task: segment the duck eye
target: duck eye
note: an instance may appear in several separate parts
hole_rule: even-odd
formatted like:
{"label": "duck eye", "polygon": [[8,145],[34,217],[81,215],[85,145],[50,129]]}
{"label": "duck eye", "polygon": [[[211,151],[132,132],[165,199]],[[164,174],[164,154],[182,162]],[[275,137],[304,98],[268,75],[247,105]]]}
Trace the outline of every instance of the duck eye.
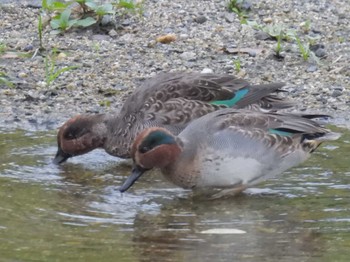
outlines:
{"label": "duck eye", "polygon": [[70,139],[75,139],[75,135],[74,137],[73,133],[68,133],[66,136],[66,138],[72,140]]}
{"label": "duck eye", "polygon": [[141,153],[145,153],[149,151],[150,149],[152,149],[147,146],[142,146],[144,147],[139,148],[139,152]]}

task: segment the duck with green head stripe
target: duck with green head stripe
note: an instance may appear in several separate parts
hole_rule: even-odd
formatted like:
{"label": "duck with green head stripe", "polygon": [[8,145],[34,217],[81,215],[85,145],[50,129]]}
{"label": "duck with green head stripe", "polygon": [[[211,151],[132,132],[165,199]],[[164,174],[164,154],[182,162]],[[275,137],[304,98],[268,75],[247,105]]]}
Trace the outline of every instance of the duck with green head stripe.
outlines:
{"label": "duck with green head stripe", "polygon": [[131,175],[120,188],[121,193],[129,189],[140,176],[152,168],[160,168],[163,175],[176,185],[184,188],[199,189],[215,188],[222,190],[213,197],[218,197],[236,194],[269,178],[280,175],[286,170],[299,164],[306,160],[315,149],[323,142],[337,139],[340,135],[325,128],[313,119],[320,116],[314,115],[301,115],[277,113],[268,113],[230,109],[224,109],[208,114],[190,123],[177,137],[164,128],[155,127],[145,130],[137,136],[133,144],[131,153],[134,161],[134,167]]}
{"label": "duck with green head stripe", "polygon": [[130,146],[136,135],[146,128],[156,126],[162,127],[176,134],[183,130],[191,121],[211,112],[228,107],[239,108],[247,108],[257,110],[271,111],[292,107],[292,102],[287,101],[279,96],[283,83],[275,83],[259,85],[251,85],[246,81],[227,74],[206,74],[177,72],[179,73],[166,73],[160,74],[144,82],[141,87],[136,89],[125,102],[120,112],[114,115],[105,114],[85,115],[79,115],[69,120],[60,127],[57,137],[58,149],[54,162],[59,164],[71,157],[87,153],[97,148],[103,148],[108,153],[117,157],[130,158]]}

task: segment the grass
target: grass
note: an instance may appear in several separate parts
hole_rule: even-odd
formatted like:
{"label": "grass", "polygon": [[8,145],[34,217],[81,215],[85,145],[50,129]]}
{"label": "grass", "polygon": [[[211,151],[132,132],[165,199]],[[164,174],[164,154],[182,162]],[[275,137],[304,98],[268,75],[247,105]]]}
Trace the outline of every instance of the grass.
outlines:
{"label": "grass", "polygon": [[60,68],[58,68],[56,64],[57,51],[55,48],[52,52],[52,54],[48,56],[46,56],[44,61],[45,63],[45,81],[48,88],[62,73],[78,68],[78,66],[68,66]]}
{"label": "grass", "polygon": [[6,44],[1,42],[0,43],[0,55],[4,54],[7,49]]}
{"label": "grass", "polygon": [[41,14],[39,14],[38,19],[38,28],[39,44],[39,49],[41,50],[45,49],[43,47],[42,35],[43,29],[42,18]]}
{"label": "grass", "polygon": [[277,37],[277,44],[275,50],[275,55],[277,59],[283,59],[283,56],[281,55],[282,49],[282,43],[283,33],[281,30],[280,33]]}
{"label": "grass", "polygon": [[8,87],[12,88],[14,87],[14,83],[13,83],[9,80],[8,79],[8,78],[4,72],[0,72],[0,86],[3,85],[7,86]]}
{"label": "grass", "polygon": [[246,24],[247,22],[246,18],[248,17],[247,11],[248,10],[243,7],[244,0],[230,0],[228,3],[228,10],[231,12],[236,13],[240,20],[241,25],[242,24]]}
{"label": "grass", "polygon": [[238,74],[241,70],[241,63],[240,59],[236,59],[232,62],[234,63],[235,70]]}
{"label": "grass", "polygon": [[295,35],[295,39],[297,43],[299,50],[300,53],[304,61],[308,61],[308,60],[310,56],[310,52],[311,52],[308,45],[306,45],[302,44],[301,40],[300,39],[297,35]]}
{"label": "grass", "polygon": [[[283,59],[283,56],[281,54],[283,47],[283,40],[292,43],[296,43],[300,54],[303,60],[307,61],[311,59],[318,64],[320,63],[319,59],[316,56],[310,49],[310,45],[315,45],[319,41],[320,37],[313,37],[306,35],[303,39],[298,35],[297,31],[293,29],[289,29],[282,25],[261,25],[254,21],[248,21],[248,25],[257,30],[263,31],[267,34],[273,39],[277,41],[277,44],[275,48],[275,56],[279,59]],[[303,25],[302,29],[304,34],[310,30],[311,23],[308,19]],[[307,44],[303,44],[304,41]]]}

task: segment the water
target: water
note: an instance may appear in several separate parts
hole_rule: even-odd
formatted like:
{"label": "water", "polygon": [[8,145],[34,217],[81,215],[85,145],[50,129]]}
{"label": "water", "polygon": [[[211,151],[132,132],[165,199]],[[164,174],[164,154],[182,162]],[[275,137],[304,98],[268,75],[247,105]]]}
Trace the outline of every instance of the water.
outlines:
{"label": "water", "polygon": [[100,150],[83,156],[74,158],[60,167],[50,163],[56,151],[55,134],[48,132],[3,132],[0,137],[0,261],[299,261],[350,261],[350,132],[342,130],[343,135],[339,141],[325,144],[304,165],[288,171],[281,179],[270,180],[240,197],[221,200],[208,200],[198,196],[192,196],[190,191],[179,189],[164,181],[157,172],[142,177],[128,193],[120,194],[117,188],[130,172],[129,162],[110,157]]}

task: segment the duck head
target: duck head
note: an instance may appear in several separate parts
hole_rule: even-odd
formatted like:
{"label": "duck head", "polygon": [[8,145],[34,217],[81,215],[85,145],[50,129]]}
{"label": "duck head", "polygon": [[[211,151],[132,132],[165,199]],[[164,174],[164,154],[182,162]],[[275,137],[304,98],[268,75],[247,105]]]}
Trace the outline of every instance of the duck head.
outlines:
{"label": "duck head", "polygon": [[89,152],[97,148],[103,147],[104,143],[106,139],[106,134],[107,130],[105,122],[105,114],[99,114],[97,115],[79,115],[74,117],[70,119],[66,122],[60,127],[57,135],[57,139],[58,149],[55,157],[52,161],[56,164],[60,164],[64,162],[69,158],[75,156],[84,154]]}
{"label": "duck head", "polygon": [[132,146],[131,153],[134,163],[131,174],[124,183],[119,189],[120,192],[124,192],[128,190],[145,172],[153,168],[164,168],[175,162],[181,153],[182,149],[181,141],[167,130],[163,128],[156,127],[154,128],[150,128],[143,131],[137,136]]}

